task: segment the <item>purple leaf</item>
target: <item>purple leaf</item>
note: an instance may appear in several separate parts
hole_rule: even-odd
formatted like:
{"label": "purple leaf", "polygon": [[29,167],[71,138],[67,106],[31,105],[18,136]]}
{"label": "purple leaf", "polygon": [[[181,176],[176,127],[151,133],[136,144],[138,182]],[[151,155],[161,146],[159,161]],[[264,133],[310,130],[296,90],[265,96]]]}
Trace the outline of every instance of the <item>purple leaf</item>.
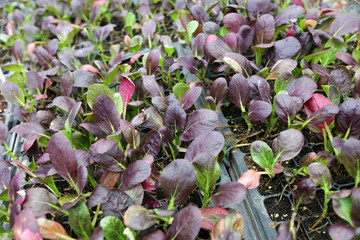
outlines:
{"label": "purple leaf", "polygon": [[57,52],[59,43],[58,39],[55,38],[53,39],[47,44],[46,48],[50,55],[54,56]]}
{"label": "purple leaf", "polygon": [[150,39],[148,38],[152,39],[156,30],[157,25],[155,21],[150,19],[151,20],[149,20],[145,22],[144,23],[142,29],[142,33],[145,39]]}
{"label": "purple leaf", "polygon": [[159,66],[159,62],[161,55],[160,51],[155,49],[150,52],[147,57],[146,62],[145,68],[146,68],[148,75],[154,74],[155,73]]}
{"label": "purple leaf", "polygon": [[272,101],[271,100],[270,90],[270,86],[268,82],[263,78],[257,75],[252,75],[251,77],[247,79],[249,84],[250,90],[250,99],[262,100],[268,102]]}
{"label": "purple leaf", "polygon": [[[36,219],[33,213],[30,208],[24,208],[18,215],[15,221],[14,226],[14,236],[15,240],[29,239],[25,236],[29,236],[28,235],[24,236],[23,233],[27,230],[33,232],[31,233],[39,234],[39,227],[37,223]],[[42,239],[41,236],[40,237],[34,238],[32,239],[38,239],[36,240]]]}
{"label": "purple leaf", "polygon": [[145,230],[149,228],[154,225],[157,221],[157,218],[153,217],[151,211],[142,206],[137,205],[133,205],[129,207],[125,213],[124,218],[124,225],[136,231]]}
{"label": "purple leaf", "polygon": [[205,43],[205,50],[207,53],[215,58],[220,61],[223,61],[223,56],[227,53],[231,53],[232,51],[232,50],[225,42],[220,39],[216,39]]}
{"label": "purple leaf", "polygon": [[13,57],[14,57],[16,62],[18,62],[22,63],[23,61],[24,54],[24,50],[22,42],[20,39],[16,39],[13,44],[13,50],[12,48]]}
{"label": "purple leaf", "polygon": [[231,228],[232,229],[228,229],[222,232],[217,236],[216,240],[230,240],[241,239],[241,237],[240,233],[236,230]]}
{"label": "purple leaf", "polygon": [[129,165],[123,173],[122,176],[122,184],[120,189],[124,191],[129,189],[139,184],[149,178],[151,173],[151,166],[143,161],[135,161],[135,162]]}
{"label": "purple leaf", "polygon": [[204,56],[205,39],[205,35],[202,33],[201,33],[197,35],[191,45],[192,53],[195,56],[200,56],[200,57]]}
{"label": "purple leaf", "polygon": [[200,135],[193,140],[189,146],[185,154],[185,159],[191,161],[189,162],[193,162],[194,160],[199,154],[204,153],[208,153],[216,157],[220,152],[223,148],[225,141],[224,137],[221,133],[216,131],[211,131],[213,132],[208,132]]}
{"label": "purple leaf", "polygon": [[352,205],[351,210],[351,220],[354,225],[354,226],[357,230],[360,226],[360,217],[358,213],[359,213],[360,209],[360,199],[358,198],[356,199],[355,199]]}
{"label": "purple leaf", "polygon": [[89,149],[91,157],[93,158],[95,162],[96,162],[104,168],[113,172],[120,172],[124,170],[120,164],[125,164],[126,162],[124,154],[121,150],[117,145],[116,141],[103,139],[99,139],[98,141],[91,145],[90,149]]}
{"label": "purple leaf", "polygon": [[103,230],[100,226],[98,227],[96,227],[92,233],[90,239],[88,240],[102,240],[104,239],[104,235]]}
{"label": "purple leaf", "polygon": [[302,99],[301,99],[297,97],[292,97],[286,94],[280,94],[276,96],[275,101],[275,111],[276,113],[283,122],[287,124],[292,121],[295,117],[297,113],[301,108],[303,104]]}
{"label": "purple leaf", "polygon": [[240,236],[243,234],[245,224],[244,223],[244,219],[240,213],[236,212],[233,212],[228,214],[224,217],[218,220],[213,229],[212,228],[211,237],[213,239],[219,239],[218,237],[229,229],[233,229],[237,231]]}
{"label": "purple leaf", "polygon": [[[317,85],[314,80],[308,77],[301,77],[297,79],[295,79],[288,84],[286,88],[286,91],[292,96],[294,96],[293,93],[296,89],[300,87],[304,87],[308,88],[311,92],[315,92],[317,89]],[[306,102],[305,100],[304,102]]]}
{"label": "purple leaf", "polygon": [[223,21],[224,27],[228,30],[232,32],[237,33],[239,29],[242,25],[246,25],[247,23],[246,19],[241,14],[237,13],[228,13],[223,17]]}
{"label": "purple leaf", "polygon": [[339,66],[337,67],[331,71],[330,76],[330,83],[337,87],[342,94],[347,94],[350,89],[352,79],[350,71],[344,66]]}
{"label": "purple leaf", "polygon": [[247,1],[246,4],[246,10],[247,14],[251,21],[259,18],[262,15],[270,12],[271,5],[270,0],[253,0],[251,1]]}
{"label": "purple leaf", "polygon": [[106,136],[106,134],[100,127],[96,122],[84,122],[80,124],[79,127],[81,127],[85,129],[89,132],[93,134],[95,136],[101,138],[105,138]]}
{"label": "purple leaf", "polygon": [[172,104],[166,109],[164,117],[164,123],[165,125],[174,129],[176,129],[177,132],[181,132],[184,128],[186,121],[186,113],[184,109],[178,105]]}
{"label": "purple leaf", "polygon": [[342,225],[344,224],[336,223],[338,224],[334,224],[329,227],[329,234],[333,240],[351,240],[355,237],[356,233],[354,228],[348,226]]}
{"label": "purple leaf", "polygon": [[105,40],[116,25],[114,24],[107,24],[107,25],[100,27],[97,28],[95,32],[95,34],[94,34],[97,39],[97,42],[101,42]]}
{"label": "purple leaf", "polygon": [[326,68],[318,64],[311,64],[311,69],[315,72],[321,76],[326,77],[324,78],[330,79],[330,71]]}
{"label": "purple leaf", "polygon": [[305,13],[305,9],[302,7],[293,5],[288,7],[284,10],[280,11],[279,15],[275,18],[275,24],[276,26],[283,25],[287,23],[293,19],[295,19],[299,16]]}
{"label": "purple leaf", "polygon": [[211,198],[214,203],[218,206],[225,206],[242,202],[246,197],[247,192],[247,188],[242,184],[237,182],[229,182],[221,185],[214,195],[213,193]]}
{"label": "purple leaf", "polygon": [[236,53],[226,53],[223,57],[223,61],[227,64],[237,73],[239,73],[245,75],[249,75],[253,72],[252,71],[249,60],[247,58],[240,54]]}
{"label": "purple leaf", "polygon": [[203,6],[199,5],[194,5],[190,8],[190,12],[194,19],[203,24],[208,21],[209,21],[209,17],[207,12]]}
{"label": "purple leaf", "polygon": [[345,167],[350,176],[351,176],[356,179],[358,164],[360,157],[360,141],[356,139],[351,138],[351,139],[346,140],[341,149],[342,155],[342,160]]}
{"label": "purple leaf", "polygon": [[293,195],[295,199],[301,199],[301,203],[304,204],[308,204],[312,202],[316,197],[316,186],[312,179],[311,178],[307,178],[302,180],[296,185],[296,189],[293,191]]}
{"label": "purple leaf", "polygon": [[190,114],[187,120],[183,134],[180,137],[181,140],[186,141],[190,141],[202,134],[213,130],[216,128],[219,122],[219,118],[216,112],[206,109],[200,109]]}
{"label": "purple leaf", "polygon": [[82,192],[84,189],[87,182],[88,172],[86,166],[82,165],[80,165],[77,170],[77,184],[80,192]]}
{"label": "purple leaf", "polygon": [[201,228],[202,221],[201,217],[201,213],[199,208],[194,206],[189,206],[184,208],[174,215],[174,219],[170,227],[167,232],[166,237],[166,239],[175,239],[175,238],[179,240],[194,240],[197,236]]}
{"label": "purple leaf", "polygon": [[259,100],[253,100],[250,102],[249,113],[249,114],[247,118],[250,122],[265,121],[266,121],[266,117],[267,117],[271,114],[272,110],[272,107],[270,103],[268,102],[263,101]]}
{"label": "purple leaf", "polygon": [[110,191],[105,185],[101,184],[97,184],[96,188],[93,191],[91,195],[87,201],[87,205],[90,209],[91,208],[98,205],[99,204],[105,203],[109,198],[110,196]]}
{"label": "purple leaf", "polygon": [[289,160],[293,158],[299,154],[302,149],[304,145],[304,138],[303,134],[299,131],[294,129],[287,129],[289,130],[282,131],[274,140],[272,144],[272,148],[275,156],[280,155],[280,156],[277,161],[284,161]]}
{"label": "purple leaf", "polygon": [[317,162],[313,162],[315,163],[310,164],[308,168],[309,174],[310,174],[310,178],[313,180],[316,185],[322,187],[327,186],[328,189],[330,189],[332,185],[332,178],[331,174],[329,170],[326,166],[321,163]]}
{"label": "purple leaf", "polygon": [[104,95],[99,95],[94,102],[93,107],[93,115],[96,121],[102,130],[109,134],[114,133],[119,129],[120,125],[120,118],[118,110],[114,103],[108,96]]}
{"label": "purple leaf", "polygon": [[236,51],[238,47],[238,38],[236,33],[232,32],[227,32],[229,33],[226,33],[222,40],[234,51]]}
{"label": "purple leaf", "polygon": [[258,44],[269,43],[271,42],[275,32],[275,25],[274,18],[272,15],[268,14],[265,14],[261,16],[255,24],[254,29],[255,27],[255,43]]}
{"label": "purple leaf", "polygon": [[[6,143],[9,133],[7,126],[1,121],[0,122],[0,145],[4,145]],[[186,119],[186,116],[185,117]]]}
{"label": "purple leaf", "polygon": [[156,230],[148,234],[143,237],[143,240],[165,240],[166,238],[164,233],[160,230]]}
{"label": "purple leaf", "polygon": [[275,63],[279,60],[283,59],[292,58],[296,56],[301,49],[301,45],[299,41],[295,38],[293,37],[288,37],[286,38],[275,42],[274,47],[274,53],[272,57],[271,61]]}
{"label": "purple leaf", "polygon": [[217,78],[213,83],[211,87],[210,94],[216,102],[216,104],[219,104],[223,102],[226,96],[227,88],[227,82],[225,78],[219,77],[221,78]]}
{"label": "purple leaf", "polygon": [[69,97],[63,96],[59,96],[55,98],[54,99],[51,104],[50,103],[47,107],[49,108],[55,106],[65,111],[65,112],[69,112],[77,102],[73,99]]}
{"label": "purple leaf", "polygon": [[231,100],[238,108],[243,110],[245,107],[249,99],[250,95],[250,87],[248,82],[243,75],[239,74],[235,74],[230,81],[229,86],[229,93]]}
{"label": "purple leaf", "polygon": [[196,187],[196,174],[194,169],[190,162],[186,160],[175,160],[166,166],[163,170],[160,177],[160,184],[163,189],[165,196],[169,201],[174,195],[174,205],[179,206],[184,202],[193,191]]}
{"label": "purple leaf", "polygon": [[132,201],[131,199],[127,194],[120,190],[116,189],[112,189],[111,191],[110,189],[110,194],[109,198],[106,202],[101,205],[101,208],[104,214],[104,216],[114,216],[119,218],[123,216],[127,208],[131,205],[132,205]]}
{"label": "purple leaf", "polygon": [[224,208],[215,206],[216,207],[209,207],[202,209],[201,210],[202,220],[202,224],[201,228],[207,230],[207,231],[211,231],[218,220],[225,217],[230,212],[225,209]]}
{"label": "purple leaf", "polygon": [[44,84],[44,78],[37,73],[38,72],[31,71],[26,73],[26,80],[28,85],[30,89],[34,90],[35,92],[40,91],[38,92],[42,92]]}
{"label": "purple leaf", "polygon": [[21,171],[17,173],[11,180],[8,192],[8,196],[9,202],[14,204],[16,199],[17,199],[18,193],[16,193],[20,190],[21,184],[25,176],[25,172]]}
{"label": "purple leaf", "polygon": [[197,74],[199,69],[200,69],[201,65],[200,66],[200,62],[197,58],[190,56],[183,56],[178,58],[178,62],[180,65],[181,66],[185,68],[192,74]]}
{"label": "purple leaf", "polygon": [[360,21],[358,15],[354,13],[347,13],[339,15],[335,20],[334,20],[330,26],[329,30],[329,34],[331,35],[340,37],[346,34],[351,33],[355,33],[359,28]]}
{"label": "purple leaf", "polygon": [[27,189],[26,192],[26,196],[24,202],[22,203],[22,207],[25,208],[30,208],[32,211],[35,217],[40,217],[46,214],[51,213],[56,209],[50,206],[49,204],[56,205],[58,205],[58,200],[56,196],[48,191],[47,189],[38,187],[34,187],[36,188]]}
{"label": "purple leaf", "polygon": [[193,87],[191,88],[183,94],[182,98],[181,96],[180,104],[184,110],[186,110],[190,108],[194,104],[201,94],[202,90],[202,88],[200,87]]}
{"label": "purple leaf", "polygon": [[360,136],[360,100],[356,100],[356,99],[351,98],[347,100],[340,106],[340,110],[338,114],[336,115],[335,120],[336,130],[341,134],[344,136],[347,132],[350,127],[349,135],[352,136]]}
{"label": "purple leaf", "polygon": [[73,73],[74,85],[72,86],[79,87],[83,87],[87,88],[91,86],[92,84],[100,82],[95,78],[95,77],[93,73],[87,71],[79,70],[75,70]]}
{"label": "purple leaf", "polygon": [[162,141],[159,132],[158,132],[154,130],[150,130],[152,131],[148,132],[142,141],[142,143],[140,147],[141,152],[145,155],[148,154],[152,155],[153,157],[157,157],[158,154],[161,148]]}
{"label": "purple leaf", "polygon": [[142,77],[143,81],[144,88],[152,95],[155,96],[165,97],[165,95],[162,87],[157,83],[155,79],[155,75],[150,75],[152,76],[144,76]]}
{"label": "purple leaf", "polygon": [[253,41],[254,35],[254,29],[247,25],[242,25],[244,26],[241,26],[237,34],[238,40],[238,46],[241,52],[241,54],[242,52],[244,55],[251,45]]}
{"label": "purple leaf", "polygon": [[160,127],[163,126],[163,119],[161,113],[154,107],[150,107],[145,110],[146,117],[146,121],[143,123],[143,127],[146,127],[151,129],[156,130]]}
{"label": "purple leaf", "polygon": [[331,104],[329,105],[327,105],[319,109],[310,115],[309,114],[308,119],[311,119],[308,125],[313,126],[319,125],[320,124],[327,120],[327,119],[332,118],[339,112],[339,108],[337,105]]}
{"label": "purple leaf", "polygon": [[74,151],[72,146],[70,142],[67,138],[63,133],[58,132],[53,135],[49,141],[47,145],[46,150],[49,154],[51,163],[54,168],[60,175],[62,177],[67,180],[71,179],[75,180],[77,176],[77,164]]}
{"label": "purple leaf", "polygon": [[288,222],[282,222],[278,228],[277,233],[278,234],[276,240],[296,240],[297,238],[297,230],[295,226],[294,226],[292,231],[290,228],[290,223]]}
{"label": "purple leaf", "polygon": [[10,132],[14,132],[18,134],[27,140],[35,138],[40,138],[47,134],[46,133],[43,127],[37,123],[27,122],[26,123],[20,124],[13,127],[10,131]]}

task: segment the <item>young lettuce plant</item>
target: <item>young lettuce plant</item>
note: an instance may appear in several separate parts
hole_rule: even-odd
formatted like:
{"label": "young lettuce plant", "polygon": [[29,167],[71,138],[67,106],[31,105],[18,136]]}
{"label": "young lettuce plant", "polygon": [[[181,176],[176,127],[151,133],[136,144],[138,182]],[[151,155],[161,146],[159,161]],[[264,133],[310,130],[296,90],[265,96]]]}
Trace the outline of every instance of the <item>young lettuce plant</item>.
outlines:
{"label": "young lettuce plant", "polygon": [[264,142],[258,140],[252,143],[250,148],[251,154],[252,159],[258,164],[266,170],[261,174],[267,174],[273,177],[275,173],[279,172],[275,168],[276,163],[284,161],[289,160],[297,156],[303,147],[304,143],[304,138],[303,134],[299,131],[294,129],[290,129],[281,132],[273,141],[272,145],[272,149]]}

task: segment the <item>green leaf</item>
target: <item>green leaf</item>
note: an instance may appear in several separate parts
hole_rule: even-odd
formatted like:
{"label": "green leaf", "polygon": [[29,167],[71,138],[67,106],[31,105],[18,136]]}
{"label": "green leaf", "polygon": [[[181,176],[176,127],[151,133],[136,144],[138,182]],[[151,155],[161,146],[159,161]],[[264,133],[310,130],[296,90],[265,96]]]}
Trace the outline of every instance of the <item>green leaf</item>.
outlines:
{"label": "green leaf", "polygon": [[90,86],[86,95],[87,98],[87,102],[91,109],[92,109],[93,105],[94,102],[99,95],[105,95],[107,96],[114,101],[114,95],[112,91],[106,86],[102,84],[94,84]]}
{"label": "green leaf", "polygon": [[78,237],[87,239],[88,240],[90,237],[93,229],[88,208],[86,205],[84,200],[82,198],[76,205],[69,209],[69,223],[72,229],[77,235]]}
{"label": "green leaf", "polygon": [[9,201],[8,194],[8,189],[4,189],[0,194],[0,200],[5,201]]}
{"label": "green leaf", "polygon": [[3,69],[7,71],[21,72],[23,69],[23,65],[21,64],[10,64],[3,66]]}
{"label": "green leaf", "polygon": [[114,96],[114,102],[118,110],[120,117],[123,111],[123,104],[121,96],[119,93],[115,93]]}
{"label": "green leaf", "polygon": [[191,39],[194,32],[195,32],[199,25],[199,22],[195,20],[194,20],[190,22],[189,22],[187,26],[187,31],[189,39]]}
{"label": "green leaf", "polygon": [[165,52],[170,56],[175,52],[173,51],[175,51],[173,47],[168,47],[164,45]]}
{"label": "green leaf", "polygon": [[193,164],[196,174],[196,184],[198,187],[202,195],[205,196],[203,195],[209,196],[210,193],[215,189],[216,183],[220,176],[221,170],[219,163],[215,159],[213,163],[214,164],[205,164],[202,166],[198,164],[195,161]]}
{"label": "green leaf", "polygon": [[107,86],[111,84],[115,79],[120,70],[120,66],[118,64],[111,72],[107,74],[103,82],[103,84]]}
{"label": "green leaf", "polygon": [[220,34],[222,37],[226,35],[229,31],[223,26],[220,30]]}
{"label": "green leaf", "polygon": [[265,142],[261,141],[256,141],[251,144],[251,156],[253,160],[254,161],[262,167],[264,168],[268,168],[270,172],[271,172],[276,159],[275,158],[272,150]]}
{"label": "green leaf", "polygon": [[1,41],[5,43],[6,43],[9,38],[9,36],[8,35],[4,33],[0,33],[0,41]]}
{"label": "green leaf", "polygon": [[355,199],[351,197],[347,197],[345,198],[333,199],[333,204],[335,200],[335,202],[337,202],[336,206],[334,209],[337,215],[345,220],[350,223],[352,223],[351,216],[351,210],[354,200]]}
{"label": "green leaf", "polygon": [[104,237],[109,240],[127,240],[127,239],[126,235],[122,234],[125,229],[125,227],[120,219],[113,216],[107,216],[101,220],[100,225],[102,228],[103,229]]}
{"label": "green leaf", "polygon": [[82,133],[78,132],[73,132],[71,136],[71,142],[73,146],[77,149],[81,149],[87,151],[89,150],[90,144],[89,138],[83,135]]}
{"label": "green leaf", "polygon": [[128,13],[125,19],[125,25],[128,26],[134,26],[134,25],[136,22],[136,17],[134,13],[132,12],[128,12]]}
{"label": "green leaf", "polygon": [[178,99],[181,99],[185,92],[189,90],[190,88],[190,86],[184,83],[177,83],[173,88],[173,92],[176,97],[178,97]]}
{"label": "green leaf", "polygon": [[332,85],[322,85],[323,90],[324,90],[332,104],[334,104],[338,106],[340,105],[341,97],[341,95],[338,88],[336,86]]}
{"label": "green leaf", "polygon": [[175,10],[171,12],[170,15],[170,16],[175,23],[178,19],[179,17],[179,11],[177,10]]}
{"label": "green leaf", "polygon": [[16,84],[21,88],[24,93],[25,89],[24,85],[25,79],[19,72],[16,72],[10,76],[9,81],[10,81]]}

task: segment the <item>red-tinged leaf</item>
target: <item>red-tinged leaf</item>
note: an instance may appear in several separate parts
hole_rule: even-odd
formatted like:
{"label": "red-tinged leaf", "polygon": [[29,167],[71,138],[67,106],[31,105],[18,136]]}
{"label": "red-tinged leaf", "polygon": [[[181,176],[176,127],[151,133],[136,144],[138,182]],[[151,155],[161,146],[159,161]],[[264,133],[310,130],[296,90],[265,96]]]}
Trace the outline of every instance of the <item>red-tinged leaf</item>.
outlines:
{"label": "red-tinged leaf", "polygon": [[144,55],[144,53],[138,53],[134,55],[133,55],[130,60],[129,63],[131,65],[133,65],[136,61],[138,59]]}
{"label": "red-tinged leaf", "polygon": [[94,102],[93,107],[93,115],[96,121],[100,127],[103,131],[109,134],[115,133],[119,129],[120,125],[120,118],[118,110],[113,100],[108,97],[109,96],[103,95],[99,95]]}
{"label": "red-tinged leaf", "polygon": [[48,239],[59,239],[63,238],[63,236],[69,237],[66,231],[61,224],[55,221],[49,220],[44,218],[40,218],[36,220],[39,226],[39,230],[42,237]]}
{"label": "red-tinged leaf", "polygon": [[[27,229],[33,233],[39,233],[39,227],[38,225],[35,217],[30,208],[24,208],[18,215],[15,221],[14,226],[14,236],[15,240],[20,240],[29,239],[27,238],[23,238],[23,234]],[[39,238],[33,238],[36,239],[42,239],[41,237]],[[24,237],[28,236],[27,235],[26,233]]]}
{"label": "red-tinged leaf", "polygon": [[140,149],[143,154],[149,154],[153,156],[153,157],[157,157],[158,154],[161,148],[162,139],[158,131],[153,130],[149,132],[148,132],[144,138],[141,144]]}
{"label": "red-tinged leaf", "polygon": [[316,185],[321,187],[327,185],[328,188],[331,188],[332,184],[332,178],[331,174],[329,170],[326,166],[321,163],[317,162],[313,162],[315,163],[310,164],[308,168],[309,174],[310,174],[310,178],[313,180]]}
{"label": "red-tinged leaf", "polygon": [[74,181],[77,176],[77,164],[74,151],[72,146],[70,142],[67,138],[63,133],[58,132],[53,135],[49,141],[47,145],[46,150],[49,154],[51,163],[54,168],[64,179],[69,180],[71,177]]}
{"label": "red-tinged leaf", "polygon": [[227,82],[225,78],[219,77],[221,78],[217,78],[213,83],[211,87],[210,94],[216,102],[216,104],[220,104],[225,98],[227,90]]}
{"label": "red-tinged leaf", "polygon": [[170,227],[167,232],[166,237],[168,239],[189,240],[194,240],[197,236],[201,228],[202,222],[200,209],[197,207],[193,206],[189,206],[184,208],[174,215],[174,219]]}
{"label": "red-tinged leaf", "polygon": [[302,180],[296,185],[296,189],[293,191],[293,195],[295,199],[301,199],[301,203],[304,204],[308,204],[312,202],[316,197],[316,186],[312,179],[311,178],[307,178]]}
{"label": "red-tinged leaf", "polygon": [[80,67],[80,71],[81,70],[87,71],[100,74],[100,71],[96,68],[91,65],[87,64],[83,65]]}
{"label": "red-tinged leaf", "polygon": [[21,171],[17,173],[11,180],[8,192],[8,198],[10,203],[14,203],[17,198],[18,194],[17,192],[19,191],[21,186],[21,182],[22,182],[25,176],[25,172]]}
{"label": "red-tinged leaf", "polygon": [[133,82],[127,77],[126,76],[122,78],[119,88],[119,93],[121,97],[123,104],[123,109],[125,112],[126,107],[130,101],[133,94],[135,90],[135,86]]}
{"label": "red-tinged leaf", "polygon": [[162,87],[156,82],[155,75],[150,75],[152,76],[144,76],[142,77],[144,89],[145,88],[151,95],[156,96],[165,97],[164,90],[163,92],[163,87]]}
{"label": "red-tinged leaf", "polygon": [[246,187],[242,184],[238,182],[230,182],[220,185],[220,186],[216,193],[212,195],[212,200],[216,205],[221,206],[226,206],[232,204],[236,204],[242,202],[246,197],[247,191]]}
{"label": "red-tinged leaf", "polygon": [[243,233],[244,229],[244,220],[241,214],[239,213],[230,213],[218,221],[213,228],[211,234],[212,239],[217,239],[218,236],[222,233],[229,229],[235,229],[240,235],[240,237]]}
{"label": "red-tinged leaf", "polygon": [[227,45],[223,40],[216,38],[215,40],[214,37],[210,38],[210,36],[206,39],[205,50],[207,53],[215,58],[220,61],[223,61],[223,58],[226,53],[231,53],[232,51],[232,50],[229,45]]}
{"label": "red-tinged leaf", "polygon": [[31,229],[27,229],[22,233],[21,238],[21,239],[32,240],[43,240],[43,239],[40,234],[41,233],[35,233],[30,230]]}
{"label": "red-tinged leaf", "polygon": [[205,41],[205,45],[212,41],[217,40],[217,36],[215,35],[211,35],[207,37]]}
{"label": "red-tinged leaf", "polygon": [[202,88],[200,87],[193,87],[184,93],[180,101],[180,104],[183,108],[185,110],[189,109],[196,101],[200,96],[202,91]]}
{"label": "red-tinged leaf", "polygon": [[[305,110],[307,115],[310,116],[314,113],[321,108],[326,107],[324,106],[330,105],[332,104],[330,100],[324,96],[318,93],[314,93],[313,95],[304,105]],[[329,126],[335,117],[335,116],[329,118],[324,122]],[[325,128],[325,127],[324,123],[320,123],[322,124],[316,125],[316,127],[321,128]]]}
{"label": "red-tinged leaf", "polygon": [[336,53],[336,56],[345,63],[349,65],[355,65],[356,63],[355,59],[348,53],[344,52],[345,51],[341,51]]}
{"label": "red-tinged leaf", "polygon": [[224,218],[228,213],[229,215],[229,211],[221,207],[216,206],[214,207],[210,207],[203,209],[201,209],[202,220],[202,224],[201,228],[206,230],[208,231],[212,231],[213,228],[219,219]]}
{"label": "red-tinged leaf", "polygon": [[260,180],[261,174],[254,170],[248,170],[236,181],[242,184],[247,188],[249,189],[253,189],[258,187],[260,183]]}

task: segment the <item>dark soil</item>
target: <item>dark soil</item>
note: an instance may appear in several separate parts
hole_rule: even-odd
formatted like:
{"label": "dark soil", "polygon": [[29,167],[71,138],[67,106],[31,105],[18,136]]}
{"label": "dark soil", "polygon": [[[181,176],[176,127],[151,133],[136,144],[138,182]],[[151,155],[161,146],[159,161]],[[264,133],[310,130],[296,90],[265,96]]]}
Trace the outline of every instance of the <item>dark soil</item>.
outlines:
{"label": "dark soil", "polygon": [[268,214],[271,219],[272,220],[277,222],[280,221],[289,221],[291,217],[291,203],[286,197],[282,197],[280,201],[280,197],[272,197],[264,200],[264,204],[267,210]]}

